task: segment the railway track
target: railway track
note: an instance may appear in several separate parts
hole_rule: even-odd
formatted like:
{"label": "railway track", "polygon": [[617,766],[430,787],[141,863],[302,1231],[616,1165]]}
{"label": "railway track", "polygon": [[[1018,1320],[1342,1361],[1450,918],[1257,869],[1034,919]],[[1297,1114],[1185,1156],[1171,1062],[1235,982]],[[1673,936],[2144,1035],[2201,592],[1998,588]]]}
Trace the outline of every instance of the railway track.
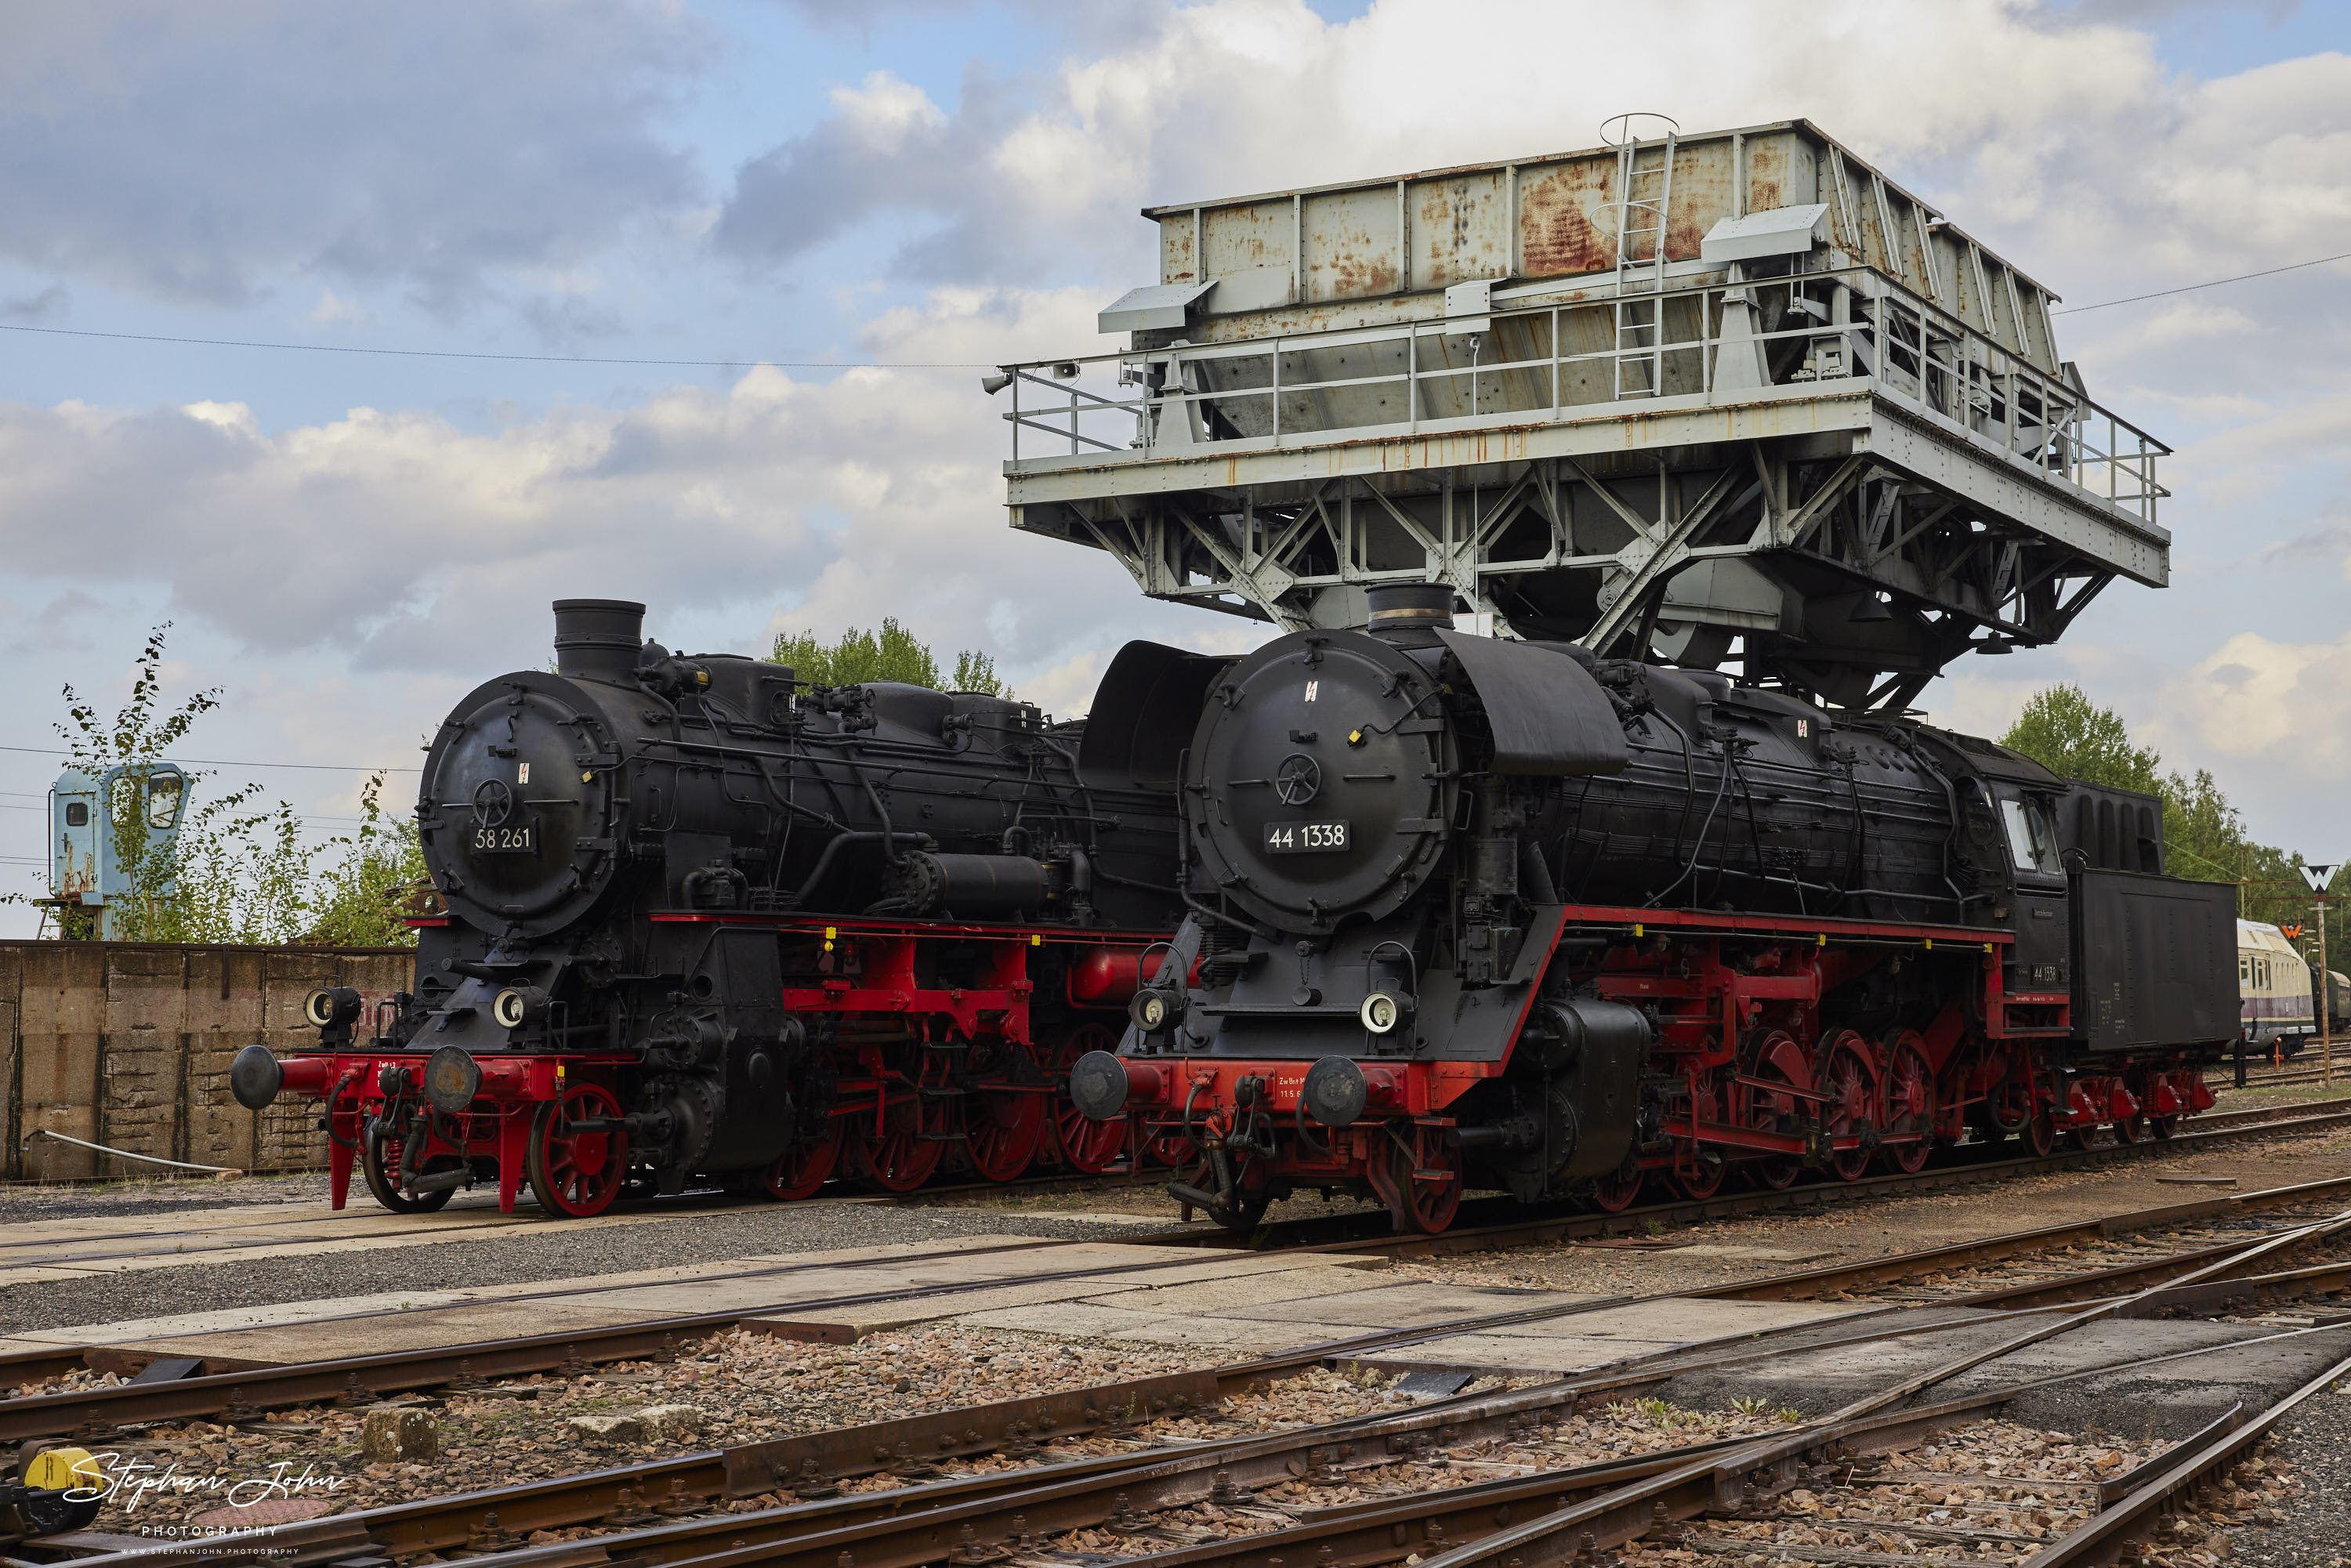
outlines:
{"label": "railway track", "polygon": [[[672,1354],[682,1342],[744,1324],[786,1317],[799,1325],[820,1322],[827,1310],[924,1299],[1078,1276],[1122,1276],[1194,1266],[1192,1259],[1059,1271],[794,1302],[761,1311],[710,1313],[544,1335],[277,1365],[221,1360],[182,1380],[0,1398],[0,1442],[104,1434],[125,1427],[340,1400],[349,1403],[476,1378],[512,1376]],[[2247,1136],[2276,1136],[2351,1124],[2351,1100],[2309,1107],[2224,1113],[2210,1125],[2162,1143],[2072,1151],[2046,1159],[1990,1159],[1918,1173],[1654,1205],[1616,1213],[1539,1216],[1424,1236],[1370,1235],[1357,1223],[1353,1239],[1323,1239],[1334,1228],[1328,1219],[1295,1222],[1292,1240],[1270,1226],[1252,1239],[1261,1250],[1363,1253],[1417,1257],[1535,1244],[1805,1204],[1949,1187],[2017,1174]],[[102,1347],[63,1347],[0,1358],[0,1385],[30,1385],[89,1368],[135,1375],[151,1358]],[[1428,1338],[1528,1319],[1505,1312],[1419,1336]],[[1194,1231],[1128,1239],[1136,1243],[1198,1247],[1205,1239]],[[1042,1239],[974,1250],[968,1256],[1051,1248],[1055,1240]],[[782,1264],[712,1278],[731,1280],[792,1273],[795,1265]],[[1778,1278],[1728,1288],[1726,1292],[1795,1288]],[[348,1324],[391,1313],[369,1312],[320,1321]],[[2136,1215],[2108,1218],[2103,1224],[2157,1224]],[[1855,1269],[1884,1270],[1907,1260],[1883,1260]],[[1930,1253],[1919,1255],[1910,1273],[1926,1273]],[[578,1301],[576,1286],[543,1294]]]}
{"label": "railway track", "polygon": [[[2102,1317],[2173,1312],[2195,1291],[2275,1260],[2289,1237],[2351,1226],[2347,1213],[2211,1259],[2183,1285],[2146,1287],[2061,1314],[2038,1307],[1970,1317],[1966,1325],[2000,1324],[2002,1337],[1782,1435],[1740,1431],[1649,1454],[1560,1464],[1592,1446],[1574,1417],[1579,1404],[1621,1396],[1690,1371],[1782,1356],[1792,1350],[1950,1332],[1953,1324],[1887,1325],[1883,1308],[1712,1345],[1682,1346],[1529,1388],[1459,1396],[1400,1414],[1082,1458],[1039,1468],[938,1477],[937,1466],[993,1450],[1014,1460],[1040,1456],[1042,1444],[1102,1434],[1181,1403],[1206,1413],[1220,1397],[1332,1354],[1328,1345],[1275,1360],[907,1419],[283,1526],[246,1550],[220,1542],[205,1556],[222,1565],[258,1556],[298,1568],[463,1551],[481,1568],[913,1568],[937,1562],[1043,1568],[1103,1560],[1073,1532],[1111,1533],[1123,1556],[1155,1568],[1370,1568],[1416,1554],[1425,1566],[1589,1563],[1601,1551],[1646,1535],[1712,1555],[1757,1544],[1684,1531],[1678,1522],[1708,1512],[1765,1521],[1798,1486],[1809,1487],[1803,1515],[1920,1532],[1917,1519],[1876,1519],[1866,1458],[1977,1420],[2023,1392],[2111,1372],[2111,1364],[2031,1379],[1926,1408],[1901,1407],[1950,1376]],[[2225,1421],[2123,1476],[2087,1482],[2035,1564],[2115,1560],[2095,1554],[2257,1439]],[[131,1568],[191,1555],[178,1543],[91,1559],[89,1568]],[[887,1469],[913,1486],[831,1496],[839,1479]],[[1968,1532],[1964,1510],[1959,1526],[1924,1525],[1927,1537],[2013,1545],[1997,1531]],[[519,1533],[586,1525],[596,1534],[529,1547]],[[716,1510],[786,1487],[793,1500],[741,1513]],[[1348,1492],[1343,1507],[1300,1506],[1301,1485]],[[2261,1419],[2260,1429],[2351,1364],[2346,1362]],[[2245,1343],[2294,1341],[2335,1331],[2304,1327]],[[1247,1532],[1202,1530],[1203,1513]]]}

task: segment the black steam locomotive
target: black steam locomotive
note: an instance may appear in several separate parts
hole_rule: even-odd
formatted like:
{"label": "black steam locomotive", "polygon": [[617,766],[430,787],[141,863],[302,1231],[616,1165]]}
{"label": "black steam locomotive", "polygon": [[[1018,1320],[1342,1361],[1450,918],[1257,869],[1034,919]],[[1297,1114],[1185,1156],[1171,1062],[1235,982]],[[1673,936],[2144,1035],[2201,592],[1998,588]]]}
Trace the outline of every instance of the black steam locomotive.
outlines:
{"label": "black steam locomotive", "polygon": [[1176,926],[1174,801],[1165,785],[1101,789],[1078,777],[1079,725],[1050,725],[1019,701],[893,684],[812,686],[778,664],[733,656],[679,657],[642,637],[642,604],[573,599],[556,602],[557,673],[516,672],[481,685],[456,706],[430,747],[417,810],[424,857],[445,912],[421,917],[415,991],[382,998],[321,990],[306,1004],[320,1046],[282,1061],[256,1044],[234,1063],[233,1092],[256,1109],[288,1088],[324,1099],[337,1207],[356,1164],[378,1201],[400,1212],[438,1207],[455,1189],[494,1178],[507,1209],[526,1179],[549,1211],[590,1215],[629,1189],[676,1191],[691,1177],[716,1176],[789,1198],[814,1191],[843,1158],[886,1187],[918,1185],[953,1152],[981,1177],[1009,1180],[1042,1154],[1094,1171],[1117,1155],[1124,1129],[1077,1116],[1061,1092],[1070,1063],[1111,1042],[1152,943]]}
{"label": "black steam locomotive", "polygon": [[2231,888],[2164,876],[2160,809],[2151,797],[2069,782],[1998,745],[1896,717],[1851,717],[1711,673],[1595,659],[1578,647],[1469,637],[1451,630],[1452,593],[1443,587],[1374,591],[1369,632],[1300,631],[1231,662],[1132,644],[1107,677],[1085,740],[1090,777],[1143,789],[1172,779],[1181,798],[1186,915],[1116,1050],[1078,1062],[1071,1091],[1081,1112],[1189,1150],[1175,1197],[1238,1226],[1297,1187],[1369,1189],[1410,1229],[1443,1228],[1468,1186],[1624,1207],[1647,1178],[1709,1196],[1733,1169],[1776,1187],[1813,1166],[1856,1179],[1877,1159],[1911,1170],[1970,1130],[2049,1152],[2058,1135],[2168,1136],[2178,1117],[2212,1103],[2198,1068],[2235,1033]]}

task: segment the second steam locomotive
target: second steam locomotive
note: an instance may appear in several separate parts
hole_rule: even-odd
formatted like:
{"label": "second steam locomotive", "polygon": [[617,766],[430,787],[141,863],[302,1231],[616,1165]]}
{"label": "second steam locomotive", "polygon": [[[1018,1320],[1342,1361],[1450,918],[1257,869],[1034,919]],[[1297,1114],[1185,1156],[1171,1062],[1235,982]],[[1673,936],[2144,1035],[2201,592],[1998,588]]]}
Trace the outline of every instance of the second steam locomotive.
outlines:
{"label": "second steam locomotive", "polygon": [[1165,788],[1092,789],[1076,773],[1081,726],[1050,726],[1028,704],[889,683],[810,686],[780,665],[734,656],[678,657],[642,636],[642,604],[576,599],[555,604],[557,670],[506,674],[459,701],[429,747],[417,810],[423,856],[446,913],[420,919],[416,989],[369,1008],[356,991],[317,991],[306,1004],[320,1046],[287,1059],[249,1046],[231,1071],[239,1102],[257,1109],[288,1088],[323,1100],[337,1207],[356,1167],[379,1202],[400,1212],[440,1207],[455,1188],[493,1181],[510,1209],[524,1180],[551,1213],[592,1215],[629,1190],[668,1191],[709,1177],[788,1197],[810,1194],[843,1164],[891,1189],[919,1186],[954,1152],[980,1177],[1009,1180],[1044,1151],[1078,1170],[1099,1170],[1120,1152],[1123,1129],[1075,1115],[1059,1091],[1071,1061],[1111,1042],[1153,942],[1176,925],[1173,800]]}
{"label": "second steam locomotive", "polygon": [[2236,1034],[2231,887],[2163,876],[2160,806],[2152,797],[2066,781],[2001,746],[1899,717],[1850,716],[1724,676],[1454,632],[1450,589],[1375,589],[1368,631],[1298,631],[1232,662],[1131,644],[1108,676],[1086,737],[1087,758],[1138,786],[1171,778],[1181,800],[1186,919],[1132,1011],[1120,1048],[1077,1062],[1071,1091],[1082,1112],[1189,1151],[1174,1196],[1238,1227],[1296,1188],[1368,1190],[1408,1229],[1442,1229],[1471,1186],[1624,1207],[1647,1179],[1703,1197],[1736,1171],[1776,1187],[1815,1167],[1852,1180],[1880,1160],[1911,1171],[1969,1131],[2049,1153],[2059,1134],[2159,1137],[2212,1101],[2199,1068]]}

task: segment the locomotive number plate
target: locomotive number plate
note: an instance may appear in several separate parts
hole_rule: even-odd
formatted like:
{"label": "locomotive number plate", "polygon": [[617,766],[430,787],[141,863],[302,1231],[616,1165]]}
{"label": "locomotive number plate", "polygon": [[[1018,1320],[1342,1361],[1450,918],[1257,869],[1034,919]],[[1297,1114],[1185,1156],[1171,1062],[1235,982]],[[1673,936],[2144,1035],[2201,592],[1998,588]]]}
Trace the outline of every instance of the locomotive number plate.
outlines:
{"label": "locomotive number plate", "polygon": [[473,830],[471,847],[475,853],[536,853],[539,846],[535,824],[503,826],[477,825]]}
{"label": "locomotive number plate", "polygon": [[1344,821],[1311,822],[1277,822],[1266,824],[1264,848],[1269,852],[1340,852],[1349,848],[1349,824]]}

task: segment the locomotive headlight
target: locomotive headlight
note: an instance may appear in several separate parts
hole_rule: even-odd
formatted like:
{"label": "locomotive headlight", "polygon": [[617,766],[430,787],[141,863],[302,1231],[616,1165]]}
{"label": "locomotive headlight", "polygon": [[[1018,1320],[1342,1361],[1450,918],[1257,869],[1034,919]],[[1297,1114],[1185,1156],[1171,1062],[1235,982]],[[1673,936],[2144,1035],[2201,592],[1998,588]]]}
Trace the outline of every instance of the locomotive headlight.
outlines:
{"label": "locomotive headlight", "polygon": [[511,1030],[536,1019],[544,1012],[546,998],[544,992],[535,987],[520,987],[500,990],[494,998],[491,1007],[492,1019],[499,1027]]}
{"label": "locomotive headlight", "polygon": [[1411,1009],[1407,1000],[1393,993],[1374,992],[1365,998],[1359,1009],[1360,1019],[1366,1030],[1374,1035],[1384,1036],[1394,1031],[1408,1015]]}
{"label": "locomotive headlight", "polygon": [[1145,1034],[1156,1034],[1167,1030],[1181,1009],[1180,1001],[1167,991],[1155,988],[1138,991],[1129,1005],[1130,1020]]}

